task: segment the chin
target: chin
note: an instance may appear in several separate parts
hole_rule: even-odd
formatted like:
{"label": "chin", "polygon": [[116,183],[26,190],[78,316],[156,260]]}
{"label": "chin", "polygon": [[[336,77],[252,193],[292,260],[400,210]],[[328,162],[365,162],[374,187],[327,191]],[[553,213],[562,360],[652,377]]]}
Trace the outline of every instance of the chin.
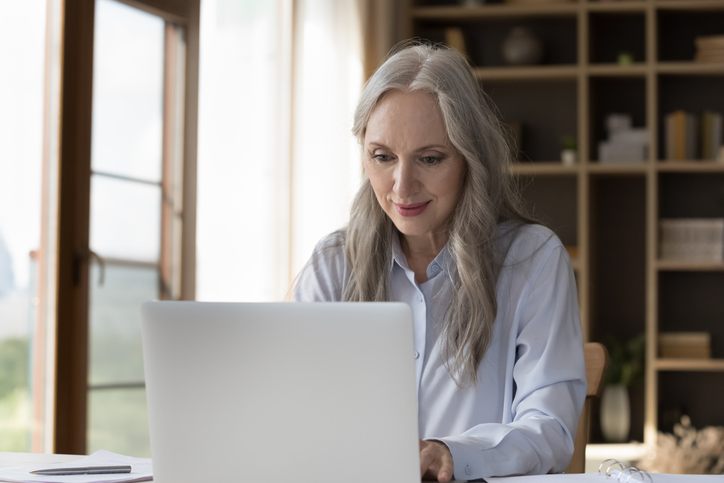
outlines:
{"label": "chin", "polygon": [[393,223],[397,229],[400,233],[406,236],[414,237],[421,236],[428,234],[430,230],[428,226],[421,226],[421,224],[407,222],[407,220],[398,220],[392,219]]}

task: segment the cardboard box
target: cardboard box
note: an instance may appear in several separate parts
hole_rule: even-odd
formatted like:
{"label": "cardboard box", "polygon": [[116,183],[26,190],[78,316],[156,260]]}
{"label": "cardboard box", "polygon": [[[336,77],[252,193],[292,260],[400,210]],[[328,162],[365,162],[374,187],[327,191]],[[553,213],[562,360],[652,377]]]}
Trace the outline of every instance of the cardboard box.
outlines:
{"label": "cardboard box", "polygon": [[707,332],[660,332],[658,339],[658,358],[693,359],[711,359],[711,335]]}

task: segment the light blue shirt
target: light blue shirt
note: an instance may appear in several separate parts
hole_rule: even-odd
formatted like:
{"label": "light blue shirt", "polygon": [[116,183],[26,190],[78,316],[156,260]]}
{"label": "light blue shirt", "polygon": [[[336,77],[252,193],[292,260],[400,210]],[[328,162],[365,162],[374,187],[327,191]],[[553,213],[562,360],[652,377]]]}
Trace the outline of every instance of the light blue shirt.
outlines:
{"label": "light blue shirt", "polygon": [[[413,313],[420,439],[437,439],[447,445],[453,457],[455,478],[465,480],[519,474],[539,474],[564,471],[571,459],[578,420],[582,409],[587,387],[576,286],[568,254],[558,238],[548,229],[538,225],[525,225],[515,230],[510,222],[498,227],[499,247],[507,252],[497,285],[498,312],[495,322],[493,339],[479,367],[477,386],[459,389],[445,368],[440,353],[440,328],[449,303],[451,284],[449,274],[454,262],[446,246],[427,268],[428,281],[418,285],[395,235],[393,242],[389,300],[408,303]],[[293,301],[340,301],[347,270],[341,234],[332,234],[319,243],[309,264],[302,273],[293,295]]]}

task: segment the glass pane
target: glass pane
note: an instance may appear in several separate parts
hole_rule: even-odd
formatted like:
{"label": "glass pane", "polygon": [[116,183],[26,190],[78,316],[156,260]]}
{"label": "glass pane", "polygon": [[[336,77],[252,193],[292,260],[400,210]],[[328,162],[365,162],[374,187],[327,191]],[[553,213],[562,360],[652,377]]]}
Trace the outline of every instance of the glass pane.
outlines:
{"label": "glass pane", "polygon": [[157,181],[161,180],[164,35],[164,23],[162,19],[111,0],[99,0],[96,5],[94,57],[92,155],[92,170],[148,180]]}
{"label": "glass pane", "polygon": [[3,71],[12,74],[0,76],[0,194],[0,451],[25,452],[41,448],[40,432],[42,428],[42,416],[38,410],[42,405],[42,368],[39,362],[43,347],[37,335],[45,322],[38,314],[38,262],[41,245],[41,214],[43,199],[42,187],[43,167],[46,31],[46,14],[47,2],[43,1],[3,2],[0,18],[0,61]]}
{"label": "glass pane", "polygon": [[91,204],[90,237],[91,249],[102,257],[118,258],[156,262],[159,257],[160,240],[161,190],[160,186],[115,179],[93,174],[91,184]]}
{"label": "glass pane", "polygon": [[140,382],[144,380],[141,338],[141,322],[140,305],[144,302],[158,298],[158,271],[154,268],[134,267],[106,264],[103,285],[99,285],[100,272],[97,264],[93,263],[91,267],[90,285],[89,334],[89,385],[128,382]]}
{"label": "glass pane", "polygon": [[122,454],[138,457],[150,457],[150,445],[148,433],[148,423],[146,405],[146,389],[137,389],[102,389],[89,391],[88,409],[89,413],[87,436],[87,450],[88,454],[101,449],[107,450]]}
{"label": "glass pane", "polygon": [[[278,23],[280,2],[252,0],[243,3],[226,0],[204,0],[201,4],[201,19],[199,109],[197,264],[196,295],[198,300],[249,301],[278,301],[286,290],[287,268],[279,254],[284,250],[280,241],[285,239],[282,219],[285,206],[284,154],[280,138],[280,126],[286,122],[280,115],[281,110],[279,93],[284,89],[280,83],[284,73],[281,66],[284,53],[280,48]],[[229,256],[238,250],[254,253],[253,257]],[[264,146],[251,156],[248,151],[249,146]],[[255,273],[255,277],[245,277],[244,273]],[[255,236],[249,236],[249,226],[253,232]]]}

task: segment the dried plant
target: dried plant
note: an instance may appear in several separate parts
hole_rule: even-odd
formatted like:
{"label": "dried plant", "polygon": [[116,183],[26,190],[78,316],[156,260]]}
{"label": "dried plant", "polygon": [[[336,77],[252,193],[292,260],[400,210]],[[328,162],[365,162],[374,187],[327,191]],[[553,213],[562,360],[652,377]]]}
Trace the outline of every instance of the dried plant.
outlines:
{"label": "dried plant", "polygon": [[674,426],[674,434],[659,432],[656,446],[639,462],[638,467],[652,473],[695,474],[724,474],[724,427],[707,427],[698,431],[692,426],[688,416],[682,416],[681,423]]}

